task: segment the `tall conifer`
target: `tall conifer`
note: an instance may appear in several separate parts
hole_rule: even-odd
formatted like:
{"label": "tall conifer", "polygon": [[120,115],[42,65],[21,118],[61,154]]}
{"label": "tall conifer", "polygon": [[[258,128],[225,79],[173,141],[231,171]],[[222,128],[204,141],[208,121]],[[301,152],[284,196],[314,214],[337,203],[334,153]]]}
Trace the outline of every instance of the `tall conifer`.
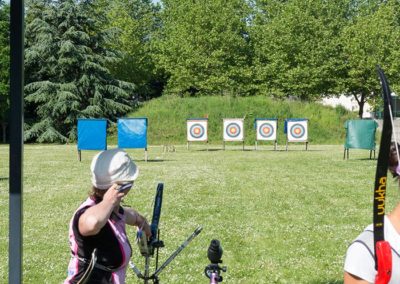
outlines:
{"label": "tall conifer", "polygon": [[76,139],[76,124],[78,118],[96,118],[103,117],[112,120],[131,109],[134,84],[113,79],[106,65],[118,59],[117,54],[110,47],[110,43],[113,39],[113,33],[109,30],[102,30],[104,17],[96,12],[91,1],[64,0],[60,1],[32,0],[28,5],[26,35],[26,52],[25,56],[26,76],[25,99],[28,105],[27,110],[32,118],[25,134],[25,139],[40,142],[64,142]]}
{"label": "tall conifer", "polygon": [[5,127],[5,123],[8,119],[9,107],[9,79],[10,57],[9,28],[10,20],[9,13],[10,15],[9,5],[4,2],[5,1],[0,1],[0,120],[1,126]]}

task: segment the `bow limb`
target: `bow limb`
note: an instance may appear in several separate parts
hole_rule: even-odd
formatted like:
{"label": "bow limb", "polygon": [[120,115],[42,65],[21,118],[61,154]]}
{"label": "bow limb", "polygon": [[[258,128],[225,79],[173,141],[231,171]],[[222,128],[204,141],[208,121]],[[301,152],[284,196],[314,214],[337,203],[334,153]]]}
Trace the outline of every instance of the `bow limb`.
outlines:
{"label": "bow limb", "polygon": [[390,151],[390,146],[391,142],[393,125],[392,118],[392,111],[391,94],[389,86],[384,73],[378,65],[377,70],[381,82],[384,105],[384,111],[383,124],[376,171],[374,192],[373,209],[374,248],[375,250],[375,267],[377,271],[377,275],[375,283],[384,284],[389,282],[391,275],[391,271],[392,267],[390,245],[385,241],[384,234],[385,199],[386,195],[388,162]]}

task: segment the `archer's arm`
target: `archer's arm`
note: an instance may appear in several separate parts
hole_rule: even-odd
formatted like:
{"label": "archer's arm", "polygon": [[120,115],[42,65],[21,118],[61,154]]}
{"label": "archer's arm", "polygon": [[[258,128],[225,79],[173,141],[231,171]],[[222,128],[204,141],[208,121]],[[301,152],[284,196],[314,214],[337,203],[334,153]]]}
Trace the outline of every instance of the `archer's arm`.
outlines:
{"label": "archer's arm", "polygon": [[344,284],[369,284],[371,283],[358,277],[347,272],[345,272],[344,275]]}
{"label": "archer's arm", "polygon": [[78,225],[79,231],[83,236],[87,236],[96,235],[104,226],[107,222],[111,214],[114,209],[119,203],[124,194],[119,192],[116,189],[117,185],[115,184],[109,188],[105,194],[102,201],[95,205],[89,208],[80,216]]}
{"label": "archer's arm", "polygon": [[133,226],[137,226],[137,227],[142,229],[145,233],[147,237],[150,237],[151,236],[151,232],[150,227],[147,221],[143,216],[133,209],[131,208],[124,208],[124,209],[126,216],[126,224]]}

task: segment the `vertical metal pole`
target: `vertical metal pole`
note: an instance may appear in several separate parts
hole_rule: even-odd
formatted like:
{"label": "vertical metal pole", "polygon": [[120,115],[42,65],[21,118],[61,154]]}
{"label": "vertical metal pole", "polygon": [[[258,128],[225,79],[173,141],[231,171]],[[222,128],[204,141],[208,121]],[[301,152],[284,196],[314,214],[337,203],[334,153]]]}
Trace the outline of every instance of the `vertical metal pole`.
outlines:
{"label": "vertical metal pole", "polygon": [[24,0],[11,0],[10,3],[10,135],[9,190],[10,195],[9,200],[9,284],[22,283],[22,214],[23,170],[23,96],[24,76],[23,72],[24,34]]}

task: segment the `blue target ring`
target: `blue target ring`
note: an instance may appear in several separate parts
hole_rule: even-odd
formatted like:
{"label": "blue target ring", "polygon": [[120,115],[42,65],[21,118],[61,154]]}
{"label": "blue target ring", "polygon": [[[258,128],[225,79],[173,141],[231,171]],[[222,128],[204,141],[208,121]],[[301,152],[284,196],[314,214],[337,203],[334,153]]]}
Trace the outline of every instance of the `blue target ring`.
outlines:
{"label": "blue target ring", "polygon": [[297,124],[293,124],[290,129],[290,133],[292,137],[297,139],[303,137],[305,134],[305,129],[303,125],[301,124],[295,123]]}
{"label": "blue target ring", "polygon": [[264,138],[268,138],[272,136],[274,133],[274,127],[269,123],[267,122],[260,124],[258,132],[260,136]]}
{"label": "blue target ring", "polygon": [[191,126],[189,131],[191,136],[196,139],[200,138],[205,134],[205,130],[203,126],[200,124],[196,123]]}
{"label": "blue target ring", "polygon": [[228,124],[226,128],[226,132],[227,136],[232,137],[230,138],[235,138],[239,136],[241,132],[241,128],[238,123],[233,122],[229,124]]}

